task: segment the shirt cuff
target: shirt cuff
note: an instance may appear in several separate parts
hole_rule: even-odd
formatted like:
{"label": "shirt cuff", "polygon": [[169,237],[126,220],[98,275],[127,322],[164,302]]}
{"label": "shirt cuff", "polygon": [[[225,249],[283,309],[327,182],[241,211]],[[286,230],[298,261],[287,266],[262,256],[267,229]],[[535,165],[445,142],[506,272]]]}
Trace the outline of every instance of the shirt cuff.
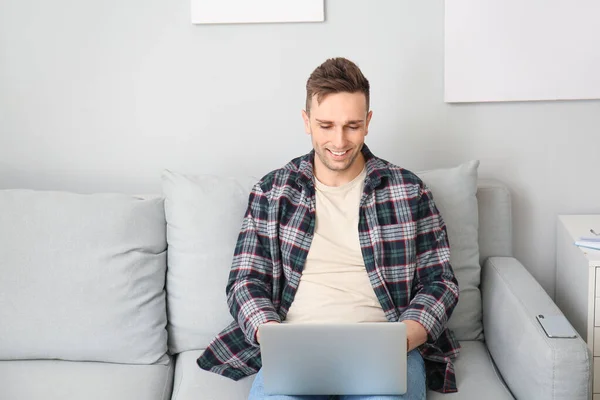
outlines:
{"label": "shirt cuff", "polygon": [[428,342],[434,343],[443,331],[444,327],[442,326],[434,315],[424,310],[420,309],[416,309],[408,308],[400,317],[399,322],[406,320],[413,320],[420,323],[424,327],[427,332],[428,338]]}
{"label": "shirt cuff", "polygon": [[273,311],[260,311],[250,316],[246,321],[244,329],[245,336],[247,342],[256,347],[260,346],[256,339],[257,332],[260,325],[270,321],[281,322],[279,315]]}

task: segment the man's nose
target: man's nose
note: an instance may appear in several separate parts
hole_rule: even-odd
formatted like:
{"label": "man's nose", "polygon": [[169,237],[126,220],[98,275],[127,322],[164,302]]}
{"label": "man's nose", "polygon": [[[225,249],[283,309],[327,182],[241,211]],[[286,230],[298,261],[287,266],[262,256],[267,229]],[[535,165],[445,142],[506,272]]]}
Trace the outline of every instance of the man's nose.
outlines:
{"label": "man's nose", "polygon": [[345,144],[345,135],[344,128],[342,127],[337,127],[334,132],[334,134],[332,140],[331,140],[333,145],[334,145],[337,150],[343,150],[343,148]]}

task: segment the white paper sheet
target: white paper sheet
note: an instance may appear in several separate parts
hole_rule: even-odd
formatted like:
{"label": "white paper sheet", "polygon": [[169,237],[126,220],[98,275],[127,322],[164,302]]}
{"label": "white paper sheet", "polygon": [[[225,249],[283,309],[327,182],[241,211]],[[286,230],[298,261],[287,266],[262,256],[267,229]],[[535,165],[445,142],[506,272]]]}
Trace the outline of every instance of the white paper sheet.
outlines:
{"label": "white paper sheet", "polygon": [[192,23],[197,24],[251,23],[296,22],[315,22],[324,21],[324,0],[191,0]]}
{"label": "white paper sheet", "polygon": [[478,102],[576,99],[600,99],[600,0],[447,0],[445,22],[445,102]]}

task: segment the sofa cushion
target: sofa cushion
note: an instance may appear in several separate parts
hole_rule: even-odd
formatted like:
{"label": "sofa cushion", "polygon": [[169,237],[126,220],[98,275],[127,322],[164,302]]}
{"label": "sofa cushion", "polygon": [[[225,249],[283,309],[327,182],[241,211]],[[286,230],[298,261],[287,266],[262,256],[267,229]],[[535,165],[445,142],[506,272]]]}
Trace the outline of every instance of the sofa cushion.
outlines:
{"label": "sofa cushion", "polygon": [[23,190],[0,190],[0,360],[29,359],[53,359],[141,364],[152,364],[162,359],[167,349],[166,308],[164,289],[166,266],[166,244],[163,202],[161,198],[145,199],[119,194],[102,194],[86,195],[70,193]]}
{"label": "sofa cushion", "polygon": [[162,179],[167,227],[168,259],[167,285],[169,348],[173,354],[188,350],[204,348],[232,319],[227,306],[225,288],[237,239],[251,188],[258,179],[249,177],[237,179],[204,175],[188,176],[165,170]]}
{"label": "sofa cushion", "polygon": [[454,393],[443,394],[438,392],[428,391],[427,400],[478,400],[482,399],[505,400],[514,400],[513,396],[500,375],[484,343],[480,341],[464,341],[459,343],[461,344],[461,352],[458,358],[455,362],[455,368],[458,392]]}
{"label": "sofa cushion", "polygon": [[166,365],[132,365],[91,362],[76,362],[56,360],[27,360],[25,361],[0,361],[0,375],[2,383],[0,387],[0,398],[6,400],[73,400],[77,399],[86,400],[131,400],[135,399],[152,400],[167,400],[171,398],[173,377],[173,362],[169,361]]}
{"label": "sofa cushion", "polygon": [[479,161],[474,160],[452,168],[424,171],[417,174],[432,191],[434,200],[446,224],[451,251],[451,263],[458,281],[460,294],[459,301],[447,326],[454,332],[458,340],[468,340],[483,339],[482,313],[481,293],[479,288],[480,284],[481,267],[479,261],[478,232],[478,215],[477,186]]}
{"label": "sofa cushion", "polygon": [[221,400],[247,400],[255,375],[243,378],[239,381],[235,381],[217,374],[200,369],[196,362],[197,358],[202,354],[202,350],[185,351],[177,355],[173,388],[172,400],[196,400],[200,399]]}
{"label": "sofa cushion", "polygon": [[507,187],[503,184],[494,180],[479,179],[478,184],[477,198],[479,211],[479,245],[480,265],[484,265],[485,261],[490,257],[495,256],[511,257],[513,255],[512,246],[512,222],[511,195]]}
{"label": "sofa cushion", "polygon": [[[457,379],[458,393],[443,394],[429,390],[427,396],[428,400],[478,400],[483,399],[506,400],[512,400],[513,397],[497,372],[490,356],[484,344],[479,341],[466,341],[461,343],[461,353],[455,363],[455,368]],[[255,375],[244,378],[238,381],[234,381],[216,374],[199,369],[196,364],[196,359],[201,355],[203,351],[189,351],[178,355],[176,365],[172,400],[193,400],[200,399],[223,400],[242,400],[247,399]]]}

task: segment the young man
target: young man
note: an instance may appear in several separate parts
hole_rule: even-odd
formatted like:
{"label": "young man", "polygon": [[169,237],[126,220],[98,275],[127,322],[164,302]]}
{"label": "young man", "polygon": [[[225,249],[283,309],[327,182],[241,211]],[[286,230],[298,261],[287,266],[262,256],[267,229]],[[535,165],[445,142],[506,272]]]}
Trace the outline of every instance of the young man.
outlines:
{"label": "young man", "polygon": [[258,326],[269,323],[334,322],[403,322],[407,325],[408,348],[408,392],[402,396],[342,396],[343,399],[425,399],[426,387],[443,392],[456,392],[456,385],[452,360],[458,354],[459,344],[445,326],[458,300],[458,285],[449,262],[450,254],[446,228],[429,190],[415,174],[375,157],[364,143],[372,116],[369,106],[369,82],[355,64],[345,58],[328,59],[312,73],[307,83],[306,110],[302,112],[306,132],[311,136],[313,151],[266,175],[253,188],[237,244],[226,292],[233,322],[215,338],[198,360],[199,367],[236,380],[258,372],[249,399],[320,399],[328,396],[267,396],[263,394]]}

